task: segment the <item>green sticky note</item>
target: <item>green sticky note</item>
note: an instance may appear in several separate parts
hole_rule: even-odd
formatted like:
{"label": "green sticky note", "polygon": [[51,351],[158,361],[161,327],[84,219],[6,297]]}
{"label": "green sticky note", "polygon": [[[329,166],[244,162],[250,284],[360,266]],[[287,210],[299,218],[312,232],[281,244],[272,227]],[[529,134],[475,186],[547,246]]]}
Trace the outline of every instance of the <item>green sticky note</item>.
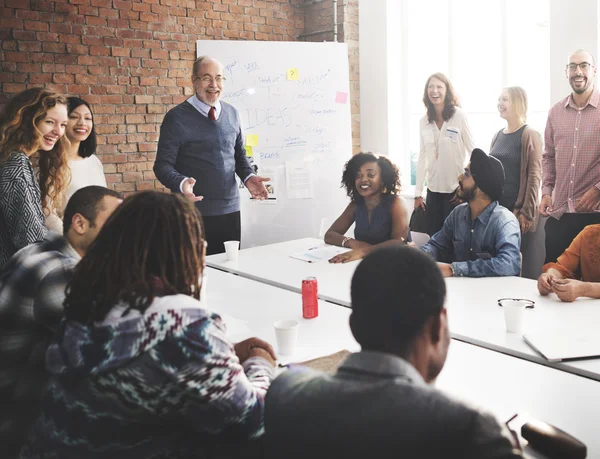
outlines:
{"label": "green sticky note", "polygon": [[286,73],[287,79],[288,80],[296,80],[296,82],[299,78],[298,68],[289,68]]}
{"label": "green sticky note", "polygon": [[255,147],[253,146],[258,146],[258,135],[256,134],[247,134],[246,137],[246,143],[245,141],[246,146]]}
{"label": "green sticky note", "polygon": [[252,157],[253,155],[253,147],[248,145],[246,145],[245,148],[246,152],[246,156],[248,157]]}

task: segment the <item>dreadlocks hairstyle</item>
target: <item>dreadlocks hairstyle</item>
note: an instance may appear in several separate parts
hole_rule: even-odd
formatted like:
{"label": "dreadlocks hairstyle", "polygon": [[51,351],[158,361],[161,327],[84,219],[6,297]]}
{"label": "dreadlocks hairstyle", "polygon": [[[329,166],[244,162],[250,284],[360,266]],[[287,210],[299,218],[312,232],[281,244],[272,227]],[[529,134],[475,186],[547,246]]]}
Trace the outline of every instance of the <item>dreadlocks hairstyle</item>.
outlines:
{"label": "dreadlocks hairstyle", "polygon": [[371,162],[377,163],[381,171],[382,188],[382,194],[390,194],[395,195],[399,194],[401,185],[399,175],[399,170],[397,166],[385,156],[371,153],[372,152],[361,152],[353,156],[345,165],[342,177],[341,187],[345,188],[347,194],[353,202],[362,198],[358,192],[355,184],[357,175],[361,167],[365,164]]}
{"label": "dreadlocks hairstyle", "polygon": [[[42,88],[33,88],[22,92],[12,98],[9,102],[0,120],[0,163],[5,162],[14,151],[21,151],[31,157],[37,150],[42,140],[42,136],[36,125],[44,119],[48,111],[57,105],[61,104],[67,106],[66,98],[50,90]],[[47,215],[52,211],[51,207],[62,208],[62,199],[63,192],[70,182],[70,171],[64,157],[66,139],[63,135],[56,143],[52,150],[46,151],[39,155],[38,165],[39,169],[38,176],[42,201],[42,207]]]}
{"label": "dreadlocks hairstyle", "polygon": [[178,194],[170,194],[154,191],[144,191],[128,197],[109,218],[81,261],[77,265],[73,277],[66,290],[65,309],[65,318],[88,325],[103,320],[112,308],[119,303],[123,303],[129,308],[144,312],[157,296],[184,294],[200,299],[200,278],[204,263],[203,225],[200,213],[191,202]]}
{"label": "dreadlocks hairstyle", "polygon": [[456,110],[456,107],[460,107],[460,105],[452,84],[448,78],[442,73],[434,73],[428,77],[425,86],[422,100],[427,110],[427,116],[430,124],[436,121],[436,112],[433,103],[429,100],[428,91],[428,87],[431,79],[435,78],[441,81],[446,87],[446,92],[442,114],[444,121],[448,121],[454,114]]}

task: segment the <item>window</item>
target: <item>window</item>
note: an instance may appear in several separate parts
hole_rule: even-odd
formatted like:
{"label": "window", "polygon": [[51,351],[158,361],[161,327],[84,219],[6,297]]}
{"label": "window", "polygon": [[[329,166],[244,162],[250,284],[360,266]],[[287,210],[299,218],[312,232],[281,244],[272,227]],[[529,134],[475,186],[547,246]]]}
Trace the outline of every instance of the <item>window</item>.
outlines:
{"label": "window", "polygon": [[[402,111],[408,122],[395,124],[402,126],[402,139],[408,139],[411,167],[411,184],[415,185],[416,163],[419,152],[419,120],[426,112],[421,98],[427,77],[434,72],[442,72],[450,78],[463,108],[467,113],[476,144],[488,153],[493,134],[506,125],[496,110],[497,99],[503,87],[519,85],[525,89],[529,98],[528,124],[543,134],[547,112],[550,107],[549,34],[549,0],[428,0],[427,2],[407,1],[402,11],[403,38],[408,42],[403,47],[406,51],[400,58],[406,81],[403,86],[401,99],[406,105]],[[406,159],[397,157],[392,152],[392,157],[398,164],[407,164]]]}

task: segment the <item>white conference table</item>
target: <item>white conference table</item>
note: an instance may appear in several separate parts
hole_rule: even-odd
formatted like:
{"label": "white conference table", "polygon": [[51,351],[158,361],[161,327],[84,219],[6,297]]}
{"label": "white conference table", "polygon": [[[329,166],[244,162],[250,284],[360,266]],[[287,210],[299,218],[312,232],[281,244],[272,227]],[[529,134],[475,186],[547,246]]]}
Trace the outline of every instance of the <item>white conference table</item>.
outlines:
{"label": "white conference table", "polygon": [[[600,300],[580,299],[573,303],[563,303],[554,294],[544,297],[538,294],[536,281],[518,277],[497,277],[493,278],[446,278],[447,292],[447,305],[451,330],[453,338],[490,349],[600,381],[600,358],[561,362],[550,362],[529,346],[518,334],[506,333],[502,308],[497,305],[497,300],[504,297],[532,299],[536,302],[535,310],[527,311],[528,325],[526,331],[534,332],[543,330],[547,333],[568,333],[576,338],[586,333],[595,333],[600,323]],[[351,278],[360,261],[343,264],[330,264],[326,261],[310,263],[291,258],[290,254],[305,251],[312,247],[323,246],[323,241],[313,237],[241,250],[237,262],[227,261],[225,253],[207,257],[207,265],[294,292],[300,292],[302,278],[313,275],[318,279],[319,298],[343,306],[350,306],[350,288]]]}
{"label": "white conference table", "polygon": [[[588,446],[588,458],[600,457],[600,438],[597,434],[597,427],[600,423],[600,385],[595,381],[468,344],[453,339],[449,352],[447,362],[436,383],[438,388],[467,401],[486,408],[502,420],[506,420],[517,412],[520,416],[510,425],[514,428],[531,419],[539,419],[550,423],[577,437]],[[272,323],[282,319],[296,319],[301,322],[296,355],[292,358],[283,359],[282,363],[298,362],[330,354],[345,349],[356,352],[360,348],[350,333],[348,321],[351,310],[323,301],[319,301],[319,316],[314,319],[301,319],[301,298],[299,294],[214,269],[207,268],[205,305],[221,315],[226,323],[229,337],[235,342],[255,335],[276,346]]]}

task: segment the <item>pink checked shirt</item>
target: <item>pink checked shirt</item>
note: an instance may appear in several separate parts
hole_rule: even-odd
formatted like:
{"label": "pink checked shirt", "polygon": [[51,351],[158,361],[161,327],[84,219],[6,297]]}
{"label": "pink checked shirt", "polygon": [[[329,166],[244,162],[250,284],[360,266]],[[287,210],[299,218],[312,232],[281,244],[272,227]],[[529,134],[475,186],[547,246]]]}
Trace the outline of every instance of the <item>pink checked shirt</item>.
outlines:
{"label": "pink checked shirt", "polygon": [[557,220],[565,213],[574,213],[578,201],[584,193],[594,186],[600,189],[600,91],[595,87],[587,104],[582,108],[578,108],[573,101],[571,95],[554,105],[549,112],[545,133],[545,148],[542,158],[542,195],[551,195],[554,189],[553,211],[548,213]]}

